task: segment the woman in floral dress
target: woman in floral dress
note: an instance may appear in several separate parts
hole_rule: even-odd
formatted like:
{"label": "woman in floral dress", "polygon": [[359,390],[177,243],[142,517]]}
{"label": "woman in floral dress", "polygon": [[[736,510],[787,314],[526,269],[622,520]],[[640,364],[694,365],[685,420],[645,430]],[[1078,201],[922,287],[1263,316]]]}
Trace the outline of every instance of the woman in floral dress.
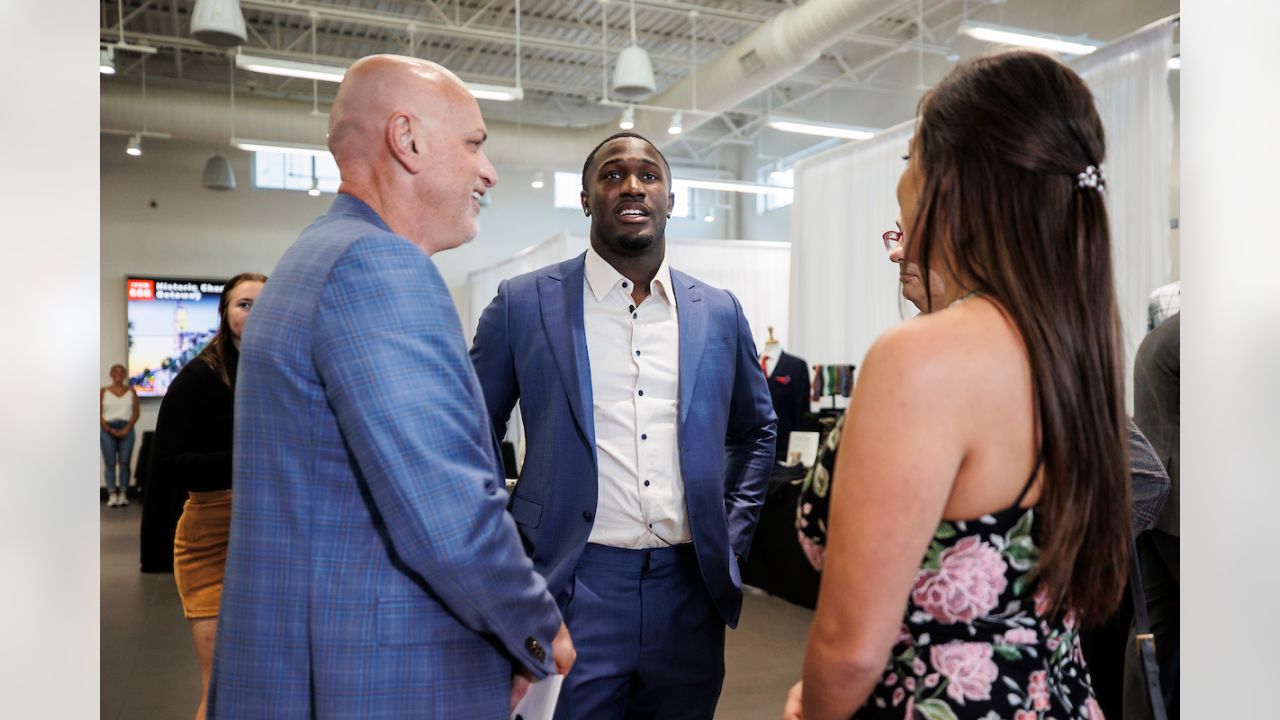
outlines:
{"label": "woman in floral dress", "polygon": [[1105,152],[1103,130],[1088,88],[1074,72],[1052,58],[1032,52],[1011,52],[962,63],[925,96],[907,164],[898,186],[899,228],[885,235],[906,252],[900,270],[904,293],[919,291],[929,313],[886,332],[867,353],[846,419],[830,497],[830,527],[822,587],[805,657],[803,680],[791,690],[783,716],[789,720],[879,718],[1056,720],[1101,719],[1078,642],[1078,628],[1104,620],[1120,601],[1127,570],[1130,521],[1121,348],[1101,166]]}

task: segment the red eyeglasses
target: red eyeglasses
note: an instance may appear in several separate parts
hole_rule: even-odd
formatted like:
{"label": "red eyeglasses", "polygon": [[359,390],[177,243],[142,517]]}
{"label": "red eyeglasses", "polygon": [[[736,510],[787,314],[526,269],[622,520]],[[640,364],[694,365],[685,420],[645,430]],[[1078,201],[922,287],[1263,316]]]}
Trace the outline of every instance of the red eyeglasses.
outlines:
{"label": "red eyeglasses", "polygon": [[896,230],[889,230],[882,234],[883,243],[886,251],[891,252],[895,249],[901,247],[903,232]]}

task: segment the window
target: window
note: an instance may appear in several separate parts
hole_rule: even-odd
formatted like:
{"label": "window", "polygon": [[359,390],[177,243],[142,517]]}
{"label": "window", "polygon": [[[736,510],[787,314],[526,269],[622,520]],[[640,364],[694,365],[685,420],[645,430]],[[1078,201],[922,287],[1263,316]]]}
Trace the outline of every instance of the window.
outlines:
{"label": "window", "polygon": [[[582,189],[582,175],[578,172],[568,172],[556,171],[554,175],[554,207],[561,209],[581,210],[580,193]],[[692,191],[680,180],[674,180],[672,186],[672,190],[675,196],[675,202],[672,214],[672,218],[688,218],[692,216]]]}
{"label": "window", "polygon": [[261,188],[304,191],[310,190],[314,164],[314,172],[320,192],[337,192],[340,181],[340,177],[336,162],[331,154],[313,155],[266,152],[254,152],[254,175],[255,187]]}
{"label": "window", "polygon": [[[759,169],[757,176],[758,182],[790,188],[794,187],[794,168],[790,167],[785,170],[780,169],[775,165],[768,165]],[[757,214],[761,214],[786,207],[793,203],[793,197],[787,198],[782,196],[757,194]]]}

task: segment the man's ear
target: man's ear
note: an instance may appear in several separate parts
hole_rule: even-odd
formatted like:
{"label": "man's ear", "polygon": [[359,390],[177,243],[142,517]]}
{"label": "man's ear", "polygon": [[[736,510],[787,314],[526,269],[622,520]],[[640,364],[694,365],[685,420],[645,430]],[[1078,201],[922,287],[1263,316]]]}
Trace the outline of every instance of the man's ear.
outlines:
{"label": "man's ear", "polygon": [[666,215],[667,218],[670,219],[674,208],[675,201],[675,197],[674,192],[670,192],[668,200],[668,209]]}
{"label": "man's ear", "polygon": [[386,127],[386,143],[391,154],[410,174],[416,174],[422,170],[425,165],[425,149],[415,138],[415,127],[413,118],[405,113],[395,113],[388,121]]}
{"label": "man's ear", "polygon": [[580,200],[584,214],[585,216],[590,217],[591,213],[589,207],[589,196],[585,190],[580,192]]}

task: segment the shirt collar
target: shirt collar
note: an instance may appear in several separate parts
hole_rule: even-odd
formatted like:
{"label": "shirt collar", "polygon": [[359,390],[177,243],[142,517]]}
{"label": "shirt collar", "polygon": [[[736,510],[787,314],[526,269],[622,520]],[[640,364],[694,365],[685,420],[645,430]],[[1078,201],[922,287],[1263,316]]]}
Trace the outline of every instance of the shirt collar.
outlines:
{"label": "shirt collar", "polygon": [[[606,296],[627,279],[622,275],[592,248],[589,246],[586,252],[584,272],[587,285],[597,302],[603,302]],[[660,298],[669,305],[674,304],[671,288],[670,269],[665,255],[650,286],[650,294]],[[628,291],[624,295],[631,295]]]}

